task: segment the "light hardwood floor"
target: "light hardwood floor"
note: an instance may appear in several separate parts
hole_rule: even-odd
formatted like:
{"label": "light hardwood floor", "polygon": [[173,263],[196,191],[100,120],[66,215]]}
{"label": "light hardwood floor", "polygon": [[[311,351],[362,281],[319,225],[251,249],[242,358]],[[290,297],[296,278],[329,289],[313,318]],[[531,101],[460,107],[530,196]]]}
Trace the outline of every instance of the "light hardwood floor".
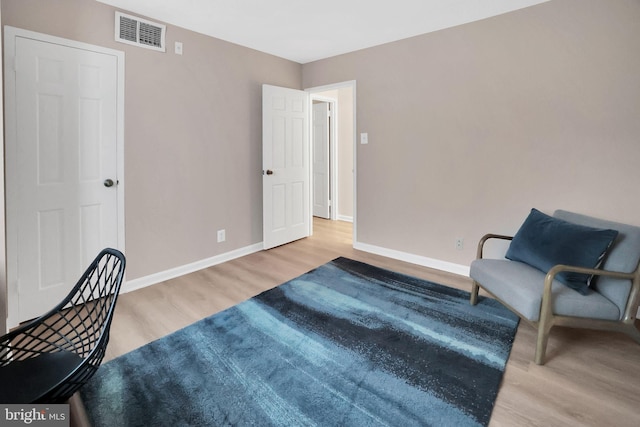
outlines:
{"label": "light hardwood floor", "polygon": [[[640,346],[624,335],[556,327],[552,330],[547,353],[548,362],[543,366],[533,364],[535,330],[522,322],[519,327],[491,420],[491,426],[640,426]],[[339,256],[347,257],[385,268],[470,291],[470,279],[359,251],[352,249],[352,228],[350,223],[314,219],[314,236],[287,245],[247,256],[120,296],[111,330],[111,337],[105,361],[111,359],[190,324],[195,321],[230,307],[259,293],[300,275]]]}

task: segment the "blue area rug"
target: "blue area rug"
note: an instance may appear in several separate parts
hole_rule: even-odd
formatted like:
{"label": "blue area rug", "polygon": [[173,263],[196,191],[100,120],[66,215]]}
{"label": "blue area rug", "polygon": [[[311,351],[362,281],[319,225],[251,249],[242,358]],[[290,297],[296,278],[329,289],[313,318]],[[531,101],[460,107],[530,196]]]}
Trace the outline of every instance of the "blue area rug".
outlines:
{"label": "blue area rug", "polygon": [[344,258],[339,258],[293,280],[104,364],[80,393],[94,426],[470,426],[488,424],[518,323],[518,318],[493,299],[482,298],[476,307],[469,304],[469,293],[389,271]]}

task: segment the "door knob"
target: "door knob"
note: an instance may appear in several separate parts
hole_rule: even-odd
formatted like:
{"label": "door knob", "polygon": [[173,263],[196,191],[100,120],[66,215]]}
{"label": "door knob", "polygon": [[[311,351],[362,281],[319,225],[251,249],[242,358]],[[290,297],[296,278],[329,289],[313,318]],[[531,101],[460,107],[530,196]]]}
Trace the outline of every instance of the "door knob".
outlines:
{"label": "door knob", "polygon": [[266,173],[268,175],[273,175],[274,172],[271,170],[267,170]]}
{"label": "door knob", "polygon": [[114,185],[114,181],[111,179],[106,179],[104,182],[104,186],[107,187],[112,187]]}

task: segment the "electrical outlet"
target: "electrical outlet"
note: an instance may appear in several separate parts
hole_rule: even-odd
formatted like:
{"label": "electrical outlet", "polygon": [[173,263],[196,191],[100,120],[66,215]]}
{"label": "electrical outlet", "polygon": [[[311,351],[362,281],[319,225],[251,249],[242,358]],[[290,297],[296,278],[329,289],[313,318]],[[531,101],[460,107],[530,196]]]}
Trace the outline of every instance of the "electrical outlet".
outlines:
{"label": "electrical outlet", "polygon": [[457,238],[455,241],[455,249],[458,250],[463,250],[464,248],[464,239],[462,238]]}
{"label": "electrical outlet", "polygon": [[225,241],[226,239],[226,231],[223,229],[217,231],[217,242],[220,243]]}

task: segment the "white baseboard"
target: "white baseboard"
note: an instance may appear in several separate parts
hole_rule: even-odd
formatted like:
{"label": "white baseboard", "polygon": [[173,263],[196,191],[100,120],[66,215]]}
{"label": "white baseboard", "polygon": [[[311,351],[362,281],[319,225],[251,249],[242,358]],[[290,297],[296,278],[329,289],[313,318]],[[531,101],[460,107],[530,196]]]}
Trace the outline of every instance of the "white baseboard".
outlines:
{"label": "white baseboard", "polygon": [[[359,242],[354,242],[354,249],[360,250],[366,252],[372,253],[390,258],[444,271],[468,277],[470,272],[470,267],[463,265],[448,262],[399,251]],[[640,319],[640,307],[638,308],[636,318]]]}
{"label": "white baseboard", "polygon": [[[122,285],[121,293],[126,293],[168,280],[247,255],[263,250],[263,242],[255,244],[199,261],[129,281],[127,281]],[[354,249],[387,257],[464,276],[469,277],[470,268],[467,266],[430,258],[359,242],[354,242]],[[637,313],[637,318],[640,318],[640,307]],[[341,219],[340,220],[347,221],[347,219]]]}
{"label": "white baseboard", "polygon": [[146,276],[129,281],[127,280],[122,286],[121,293],[130,292],[187,274],[206,268],[247,255],[263,250],[263,243],[261,242],[256,244],[235,250],[202,260]]}
{"label": "white baseboard", "polygon": [[338,215],[337,218],[337,220],[353,223],[353,218],[352,216]]}
{"label": "white baseboard", "polygon": [[452,273],[467,277],[469,277],[470,267],[468,266],[457,264],[435,259],[395,250],[385,248],[359,242],[354,242],[354,248],[356,249],[390,258],[415,264]]}

